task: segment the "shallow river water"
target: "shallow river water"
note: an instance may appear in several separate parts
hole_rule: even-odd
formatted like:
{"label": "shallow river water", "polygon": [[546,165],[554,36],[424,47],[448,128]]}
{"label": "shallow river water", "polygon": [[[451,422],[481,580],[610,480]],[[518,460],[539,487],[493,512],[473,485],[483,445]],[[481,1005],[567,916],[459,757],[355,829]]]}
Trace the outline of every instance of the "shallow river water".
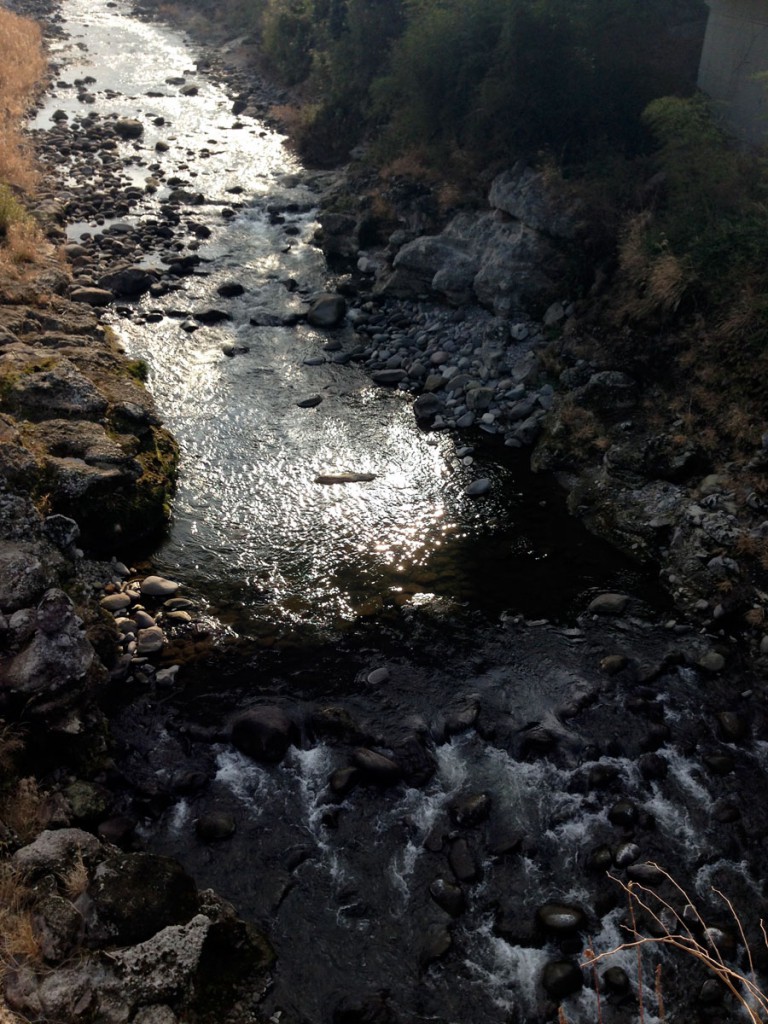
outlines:
{"label": "shallow river water", "polygon": [[[65,39],[57,43],[61,81],[91,76],[98,114],[142,118],[145,137],[121,147],[125,177],[143,188],[155,162],[207,201],[187,213],[211,232],[196,251],[203,261],[178,291],[107,314],[128,354],[145,359],[159,411],[182,447],[181,475],[169,535],[152,559],[158,570],[180,581],[240,640],[183,669],[179,695],[139,701],[114,723],[144,840],[155,850],[172,854],[270,932],[279,961],[264,1009],[277,1020],[326,1024],[345,1006],[369,1003],[370,1019],[491,1024],[552,1018],[540,976],[547,962],[580,958],[588,936],[546,934],[532,924],[537,907],[554,899],[583,906],[596,951],[618,944],[625,909],[618,886],[604,877],[605,861],[624,880],[626,866],[651,857],[680,875],[704,902],[715,882],[749,905],[763,902],[765,812],[758,806],[741,816],[767,756],[762,742],[731,743],[716,715],[739,710],[749,680],[707,681],[691,664],[708,639],[669,625],[652,579],[591,538],[565,512],[556,488],[503,449],[478,448],[470,464],[456,454],[476,439],[419,430],[405,394],[374,387],[360,368],[321,357],[332,336],[291,320],[303,300],[332,281],[312,238],[319,182],[297,164],[279,135],[247,116],[234,117],[226,90],[196,68],[197,50],[176,30],[135,19],[120,1],[63,0]],[[222,739],[233,713],[266,702],[288,710],[301,736],[281,765],[258,766]],[[431,777],[386,788],[360,786],[332,800],[327,779],[362,741],[407,762],[427,759]],[[596,620],[582,612],[600,590],[626,590],[636,599],[624,620]],[[235,836],[213,845],[195,839],[195,821],[215,810],[233,815]],[[74,89],[57,85],[34,127],[46,128],[54,110],[85,116]],[[667,968],[690,1021],[704,973]],[[440,880],[460,887],[465,910],[451,917],[429,891]],[[597,1020],[595,993],[587,990],[566,1001],[570,1022]],[[488,816],[462,823],[451,801],[485,793]],[[637,997],[609,995],[604,1020],[636,1020]],[[318,473],[374,473],[373,481],[329,487],[314,482]],[[187,331],[195,311],[224,308],[232,320]],[[162,183],[130,216],[152,218],[168,194]],[[466,485],[480,475],[492,479],[492,496],[478,501],[465,496]],[[104,226],[80,221],[68,228],[73,241]],[[245,294],[222,300],[216,287],[234,279]],[[611,808],[624,799],[634,808],[618,824]],[[197,96],[180,96],[175,77],[198,86]],[[628,659],[609,673],[600,664],[611,654]],[[634,977],[634,954],[614,959]],[[324,398],[314,409],[296,405],[315,393]],[[457,851],[466,852],[473,870],[457,867]],[[412,313],[438,324],[426,307]]]}

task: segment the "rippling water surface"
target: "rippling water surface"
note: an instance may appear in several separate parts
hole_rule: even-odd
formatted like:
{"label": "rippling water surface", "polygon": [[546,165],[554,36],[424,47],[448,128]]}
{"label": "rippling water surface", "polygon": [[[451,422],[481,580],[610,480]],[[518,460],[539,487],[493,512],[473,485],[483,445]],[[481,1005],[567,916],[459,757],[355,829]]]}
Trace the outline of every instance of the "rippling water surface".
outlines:
{"label": "rippling water surface", "polygon": [[[423,433],[416,425],[406,395],[373,387],[360,369],[331,362],[309,367],[304,359],[321,356],[329,339],[352,345],[352,329],[323,333],[306,326],[251,326],[251,319],[280,318],[302,309],[302,300],[328,284],[322,253],[311,244],[317,195],[314,179],[297,164],[280,135],[248,117],[233,118],[225,91],[195,70],[195,52],[178,32],[127,18],[123,5],[67,0],[66,79],[93,76],[98,114],[140,117],[146,126],[141,145],[125,144],[126,174],[142,186],[158,167],[207,200],[185,214],[212,231],[198,251],[204,262],[176,294],[140,303],[140,313],[161,312],[164,318],[149,324],[136,317],[116,319],[115,327],[129,354],[146,359],[159,410],[182,447],[181,475],[169,538],[155,558],[159,568],[200,592],[241,632],[290,631],[300,623],[336,625],[405,601],[431,600],[433,595],[495,610],[510,606],[534,615],[563,613],[592,587],[638,583],[630,568],[590,539],[564,515],[554,492],[507,459],[484,457],[468,467],[455,454],[471,438]],[[229,313],[233,320],[189,333],[181,325],[193,314],[213,307]],[[44,125],[56,107],[74,117],[88,112],[71,91],[61,91],[38,118]],[[373,481],[338,486],[316,484],[317,474],[346,471],[374,474]],[[493,479],[494,497],[467,499],[464,488],[479,475]],[[139,207],[139,215],[153,216],[170,189],[163,185]],[[243,297],[222,300],[216,287],[234,279],[245,287]],[[183,97],[166,80],[178,76],[199,87],[199,95]],[[220,210],[235,200],[244,204],[235,219],[225,221]],[[299,408],[297,402],[315,394],[324,399],[315,409]],[[69,228],[72,238],[98,227],[79,223]],[[248,350],[231,359],[222,352],[227,344]],[[170,148],[156,155],[158,140]],[[86,50],[70,49],[87,40]]]}

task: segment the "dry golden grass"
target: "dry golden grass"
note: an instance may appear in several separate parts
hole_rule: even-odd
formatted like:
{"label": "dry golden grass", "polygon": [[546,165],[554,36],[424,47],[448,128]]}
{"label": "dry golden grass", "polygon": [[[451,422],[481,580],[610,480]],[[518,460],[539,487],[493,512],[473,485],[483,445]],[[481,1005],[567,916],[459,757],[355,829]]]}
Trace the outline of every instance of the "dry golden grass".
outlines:
{"label": "dry golden grass", "polygon": [[65,894],[70,900],[74,900],[84,892],[88,886],[89,879],[87,867],[85,865],[82,854],[82,850],[78,849],[76,857],[72,864],[60,877],[63,889]]}
{"label": "dry golden grass", "polygon": [[36,175],[33,160],[20,132],[19,123],[28,110],[32,97],[45,77],[46,61],[43,52],[40,27],[32,21],[0,8],[0,53],[2,57],[0,64],[0,179],[27,191],[34,186]]}
{"label": "dry golden grass", "polygon": [[8,277],[17,279],[25,277],[30,267],[37,264],[49,248],[41,229],[30,217],[8,225],[6,232],[4,243],[0,248],[0,272]]}
{"label": "dry golden grass", "polygon": [[40,957],[40,945],[33,926],[30,893],[21,875],[8,863],[1,863],[0,868],[0,976],[5,968],[28,960],[37,961]]}
{"label": "dry golden grass", "polygon": [[21,778],[12,791],[4,794],[0,803],[0,819],[19,836],[22,841],[32,841],[47,824],[48,814],[45,798],[34,778]]}

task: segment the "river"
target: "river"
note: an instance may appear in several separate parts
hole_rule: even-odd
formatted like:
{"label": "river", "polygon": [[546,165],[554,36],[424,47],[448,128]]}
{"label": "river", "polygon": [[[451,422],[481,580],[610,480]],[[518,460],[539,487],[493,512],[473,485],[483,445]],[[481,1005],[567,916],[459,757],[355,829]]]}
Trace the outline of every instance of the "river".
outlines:
{"label": "river", "polygon": [[[32,127],[45,132],[55,110],[80,123],[89,115],[141,119],[144,134],[118,148],[123,186],[141,190],[130,211],[68,224],[72,241],[163,217],[172,188],[205,197],[181,205],[178,250],[201,260],[171,291],[138,299],[104,315],[130,356],[145,359],[158,409],[182,447],[181,475],[170,528],[152,563],[202,603],[221,640],[204,659],[183,666],[178,692],[140,697],[114,721],[127,804],[148,847],[180,858],[202,886],[212,885],[270,933],[279,958],[274,981],[260,1010],[270,1019],[325,1024],[357,1006],[359,1019],[493,1024],[551,1019],[554,1010],[540,983],[547,962],[579,959],[588,938],[598,952],[620,943],[626,910],[618,884],[605,878],[606,865],[620,876],[649,857],[669,868],[706,904],[716,883],[745,906],[763,901],[765,813],[748,796],[763,771],[767,747],[729,734],[721,712],[742,713],[749,680],[705,678],[694,663],[712,640],[672,621],[652,578],[586,534],[566,512],[555,482],[531,475],[523,458],[478,437],[420,430],[404,392],[376,387],[356,363],[336,357],[355,342],[352,327],[322,333],[297,316],[306,298],[334,283],[313,238],[318,194],[327,181],[302,169],[275,131],[246,114],[233,115],[231,96],[181,31],[135,18],[122,0],[63,0],[65,38],[54,42],[58,81]],[[259,766],[224,739],[233,714],[265,703],[286,709],[301,735],[280,765]],[[327,782],[361,744],[387,752],[412,769],[396,786],[359,785],[332,798]],[[589,927],[557,933],[535,924],[536,909],[553,900],[584,908]],[[670,962],[668,1004],[695,1005],[704,972]],[[616,589],[633,596],[628,615],[614,620],[584,613],[595,594]],[[235,821],[235,835],[215,843],[198,840],[194,823],[216,811]],[[404,309],[425,332],[456,330],[451,313],[424,305]],[[588,987],[565,1000],[569,1022],[597,1020],[595,994]],[[617,991],[602,1009],[604,1021],[636,1019],[637,999]],[[86,188],[81,165],[63,155],[56,172],[62,187]],[[341,486],[318,485],[318,473],[370,473],[374,479]],[[157,266],[168,246],[160,240],[139,253],[144,266]],[[491,496],[470,499],[465,487],[478,476],[491,480]],[[634,954],[623,952],[613,960],[635,978]],[[222,310],[228,318],[204,326],[195,315]],[[480,797],[483,810],[462,815],[463,800]],[[218,289],[234,281],[243,294],[224,299]],[[648,956],[646,983],[653,987],[654,956]],[[446,911],[445,886],[461,904]]]}

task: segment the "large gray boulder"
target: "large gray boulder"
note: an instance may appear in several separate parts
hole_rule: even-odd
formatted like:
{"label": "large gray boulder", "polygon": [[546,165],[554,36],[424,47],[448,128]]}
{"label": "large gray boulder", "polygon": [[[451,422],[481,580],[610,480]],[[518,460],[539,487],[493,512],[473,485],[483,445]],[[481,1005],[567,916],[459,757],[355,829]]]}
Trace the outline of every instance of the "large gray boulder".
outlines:
{"label": "large gray boulder", "polygon": [[45,593],[37,609],[36,630],[30,642],[6,667],[2,681],[12,690],[25,695],[48,698],[83,681],[94,661],[95,651],[81,629],[81,620],[75,615],[73,603],[63,591],[53,588]]}
{"label": "large gray boulder", "polygon": [[281,708],[273,706],[262,706],[245,711],[236,717],[232,726],[232,740],[237,749],[258,761],[272,763],[282,760],[291,744],[298,740],[297,728],[288,715]]}
{"label": "large gray boulder", "polygon": [[511,169],[502,172],[493,180],[489,193],[489,203],[492,208],[499,210],[521,222],[530,228],[556,238],[571,240],[577,236],[583,211],[583,204],[577,199],[554,187],[544,172],[534,170],[521,162]]}

